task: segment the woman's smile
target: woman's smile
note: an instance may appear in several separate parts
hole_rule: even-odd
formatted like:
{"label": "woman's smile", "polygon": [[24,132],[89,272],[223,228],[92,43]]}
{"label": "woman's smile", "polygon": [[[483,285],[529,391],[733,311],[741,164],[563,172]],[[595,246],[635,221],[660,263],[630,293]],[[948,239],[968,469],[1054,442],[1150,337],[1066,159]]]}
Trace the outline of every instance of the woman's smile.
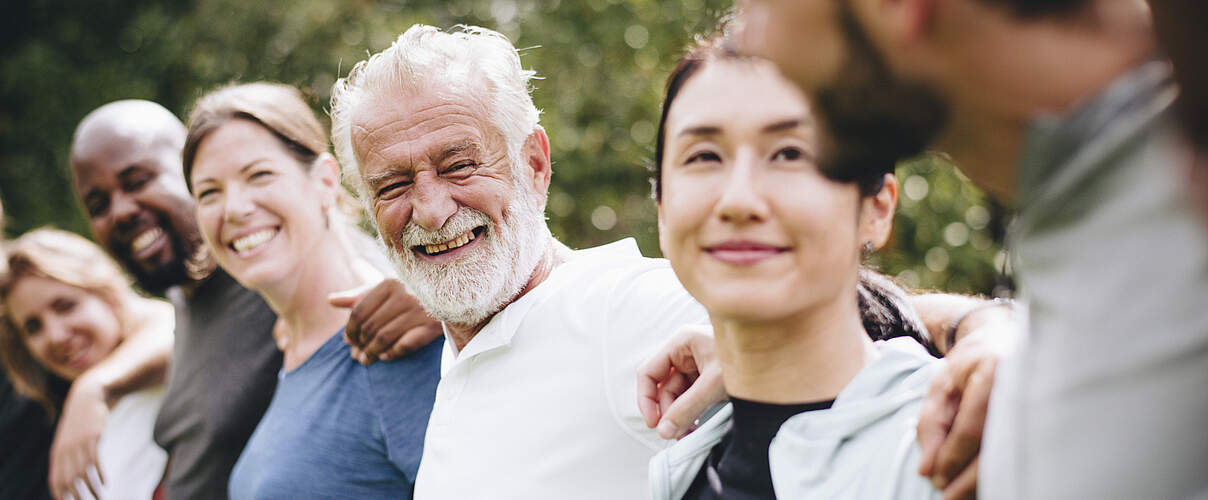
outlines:
{"label": "woman's smile", "polygon": [[706,246],[702,249],[715,259],[729,265],[738,266],[750,266],[787,253],[791,249],[787,247],[744,240],[729,240],[716,244]]}

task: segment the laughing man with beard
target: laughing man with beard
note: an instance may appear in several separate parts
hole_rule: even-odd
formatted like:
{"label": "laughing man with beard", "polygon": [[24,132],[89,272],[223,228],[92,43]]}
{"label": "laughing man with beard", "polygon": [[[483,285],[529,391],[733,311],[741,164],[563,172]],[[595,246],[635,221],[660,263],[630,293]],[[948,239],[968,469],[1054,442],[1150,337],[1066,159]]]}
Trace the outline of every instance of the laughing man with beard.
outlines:
{"label": "laughing man with beard", "polygon": [[[193,200],[186,188],[180,157],[187,131],[178,119],[160,105],[146,101],[115,101],[93,111],[77,126],[71,150],[71,169],[78,194],[96,239],[149,293],[166,294],[176,307],[176,331],[166,395],[154,429],[155,441],[169,453],[170,461],[164,484],[169,499],[226,499],[229,473],[269,403],[281,368],[281,355],[272,338],[276,316],[257,294],[244,288],[215,266],[205,250],[197,227]],[[347,331],[366,335],[392,347],[382,360],[437,337],[440,331],[396,281],[386,280],[371,291],[354,307]],[[52,454],[51,483],[59,497],[95,458],[87,453],[95,447],[95,437],[84,431],[58,437]],[[147,380],[133,376],[147,371],[152,352],[141,359],[134,357],[115,369],[134,385]],[[66,408],[60,429],[103,423],[105,412],[103,402],[93,414],[72,417]],[[363,363],[379,358],[376,352],[359,354]],[[351,306],[355,298],[345,298],[339,302]]]}
{"label": "laughing man with beard", "polygon": [[413,26],[384,51],[357,65],[332,91],[333,139],[338,155],[360,193],[401,275],[429,313],[443,321],[447,338],[442,375],[428,429],[414,497],[429,499],[630,499],[647,497],[646,463],[666,442],[644,425],[635,405],[634,373],[640,361],[682,324],[706,322],[706,313],[683,289],[665,260],[643,258],[632,239],[574,252],[551,236],[543,215],[551,172],[549,143],[529,94],[530,71],[523,70],[517,52],[503,35],[477,27],[446,33],[427,26]]}

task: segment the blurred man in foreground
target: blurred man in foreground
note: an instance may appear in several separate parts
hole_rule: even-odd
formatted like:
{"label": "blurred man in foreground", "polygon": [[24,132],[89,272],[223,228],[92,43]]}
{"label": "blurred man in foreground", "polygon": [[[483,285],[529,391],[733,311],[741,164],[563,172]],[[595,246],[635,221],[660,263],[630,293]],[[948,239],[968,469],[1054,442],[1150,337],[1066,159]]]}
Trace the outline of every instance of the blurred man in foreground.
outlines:
{"label": "blurred man in foreground", "polygon": [[[1184,498],[1208,495],[1208,479],[1201,466],[1208,462],[1207,397],[1208,363],[1208,242],[1182,187],[1189,150],[1166,113],[1176,94],[1167,62],[1157,60],[1145,4],[1134,0],[812,0],[751,0],[744,13],[746,48],[772,59],[812,97],[829,130],[824,165],[840,174],[913,156],[930,147],[946,151],[973,181],[998,197],[1016,202],[1020,212],[1008,238],[1023,301],[1029,308],[1030,336],[999,372],[982,454],[971,463],[924,463],[921,470],[952,495],[969,492],[980,470],[982,498]],[[959,382],[919,425],[925,452],[940,449],[952,420],[947,411],[962,401]]]}

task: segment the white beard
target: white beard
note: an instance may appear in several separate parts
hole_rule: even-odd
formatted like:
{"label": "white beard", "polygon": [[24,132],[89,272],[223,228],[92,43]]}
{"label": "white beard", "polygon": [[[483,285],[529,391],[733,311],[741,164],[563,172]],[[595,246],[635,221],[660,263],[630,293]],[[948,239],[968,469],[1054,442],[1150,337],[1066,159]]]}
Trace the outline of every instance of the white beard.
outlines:
{"label": "white beard", "polygon": [[[432,317],[447,323],[461,325],[477,325],[501,310],[521,292],[533,274],[541,258],[551,247],[552,238],[535,195],[525,186],[514,183],[514,197],[502,214],[502,221],[497,227],[485,213],[468,207],[461,207],[438,231],[429,231],[410,221],[406,226],[396,245],[387,244],[388,254],[402,281],[408,285],[420,303]],[[411,249],[418,245],[442,243],[480,226],[486,227],[476,239],[483,239],[470,253],[451,263],[437,265],[423,260]],[[401,255],[395,247],[403,249]]]}

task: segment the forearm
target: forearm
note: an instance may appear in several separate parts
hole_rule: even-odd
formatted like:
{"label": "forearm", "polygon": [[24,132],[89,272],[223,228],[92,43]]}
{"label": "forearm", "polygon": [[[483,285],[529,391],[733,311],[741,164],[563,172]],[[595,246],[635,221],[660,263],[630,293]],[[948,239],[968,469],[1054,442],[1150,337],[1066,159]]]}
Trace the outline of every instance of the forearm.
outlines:
{"label": "forearm", "polygon": [[940,352],[946,355],[959,340],[987,323],[1012,321],[1012,313],[1009,302],[964,295],[930,293],[910,296],[910,300],[917,314],[930,334],[930,338]]}
{"label": "forearm", "polygon": [[130,393],[162,383],[165,379],[171,361],[173,344],[174,312],[170,305],[157,301],[147,301],[136,319],[131,332],[109,356],[89,369],[77,382],[84,382],[100,390],[106,401],[111,402],[117,400]]}

